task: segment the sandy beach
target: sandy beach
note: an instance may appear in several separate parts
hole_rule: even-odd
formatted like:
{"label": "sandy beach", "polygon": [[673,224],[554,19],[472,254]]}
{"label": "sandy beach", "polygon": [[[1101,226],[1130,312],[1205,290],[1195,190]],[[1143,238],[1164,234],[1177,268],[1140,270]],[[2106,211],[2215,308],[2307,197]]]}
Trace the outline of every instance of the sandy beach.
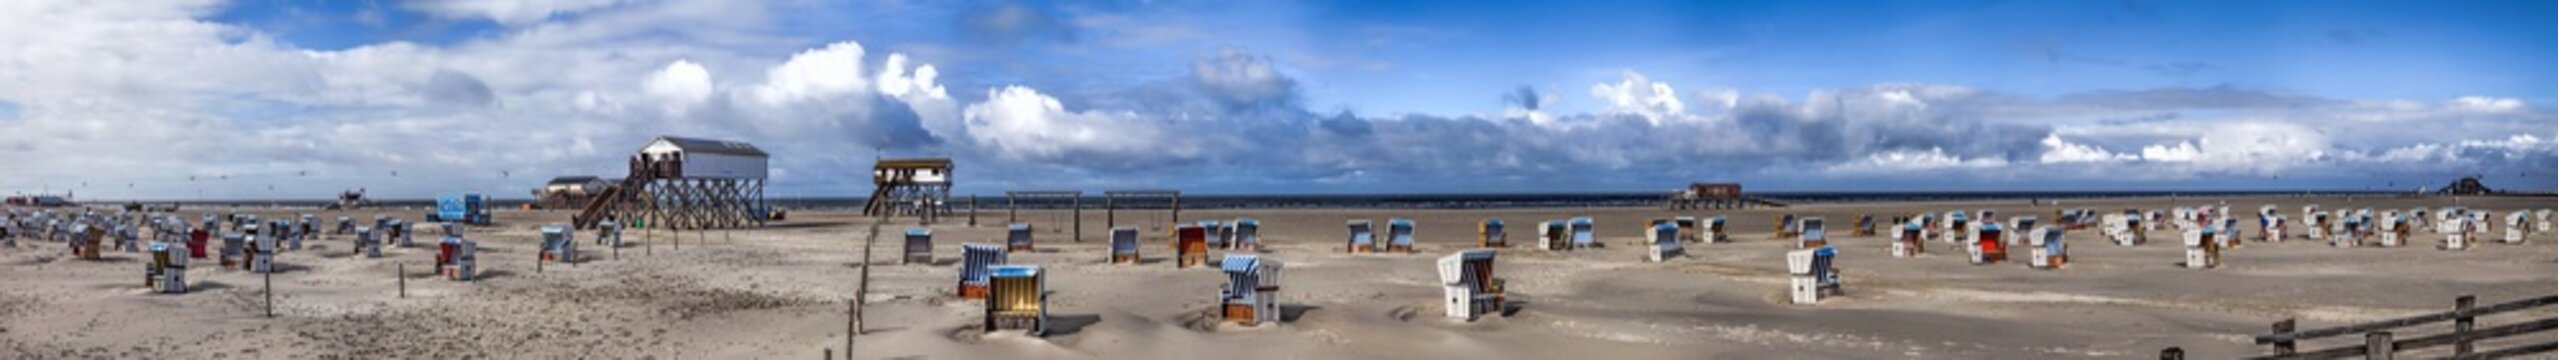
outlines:
{"label": "sandy beach", "polygon": [[[2169,233],[2154,233],[2146,246],[2116,246],[2092,229],[2069,232],[2072,262],[2059,270],[2037,270],[2017,261],[1975,267],[1951,243],[1931,242],[1927,256],[1894,259],[1884,238],[1847,236],[1854,217],[1990,209],[2004,217],[2035,215],[2049,222],[2060,208],[2151,209],[2226,203],[2256,232],[2252,212],[2268,203],[2297,218],[2301,204],[2377,210],[2456,206],[2496,211],[2500,238],[2504,212],[2558,207],[2558,199],[2497,197],[2235,197],[2073,200],[2035,205],[2025,200],[1814,204],[1734,210],[1611,208],[1455,210],[1347,209],[1185,210],[1180,221],[1253,217],[1262,223],[1266,257],[1286,262],[1283,324],[1245,329],[1210,319],[1221,274],[1211,268],[1176,269],[1168,260],[1167,210],[1121,210],[1118,222],[1144,227],[1146,259],[1141,265],[1104,265],[1107,226],[1099,209],[1084,210],[1083,237],[1075,240],[1062,211],[1022,211],[1018,219],[1038,226],[1038,251],[1010,255],[1011,261],[1047,269],[1053,333],[1043,337],[976,331],[981,303],[954,296],[959,243],[999,243],[1007,213],[990,209],[937,222],[934,265],[897,265],[898,233],[918,225],[912,217],[881,222],[846,211],[798,211],[765,229],[696,232],[630,231],[621,249],[587,246],[579,264],[537,264],[538,226],[568,220],[567,211],[499,211],[496,225],[468,229],[481,246],[482,280],[458,283],[430,275],[432,226],[420,226],[417,248],[388,248],[379,260],[352,255],[348,236],[330,236],[278,257],[282,270],[272,275],[274,318],[266,317],[265,277],[198,260],[189,294],[154,294],[142,288],[143,254],[112,252],[95,261],[73,259],[62,244],[27,240],[0,253],[0,358],[813,358],[844,355],[847,309],[858,282],[863,240],[878,228],[864,330],[852,359],[1394,359],[1427,358],[1538,359],[1885,358],[2153,358],[2162,347],[2183,347],[2200,359],[2263,354],[2248,338],[2279,319],[2299,318],[2304,329],[2444,310],[2465,293],[2489,304],[2558,292],[2558,234],[2535,233],[2527,244],[2482,243],[2468,251],[2436,250],[2440,236],[2421,230],[2409,247],[2342,249],[2298,238],[2228,250],[2218,270],[2181,269],[2183,249]],[[1440,317],[1433,258],[1475,246],[1475,224],[1487,217],[1507,220],[1514,247],[1499,251],[1499,269],[1520,309],[1511,315],[1461,323]],[[1792,243],[1773,239],[1774,219],[1785,214],[1828,217],[1846,294],[1814,305],[1787,304],[1784,254]],[[1640,228],[1646,219],[1679,216],[1729,216],[1731,243],[1689,245],[1687,256],[1658,263],[1643,262]],[[1417,254],[1344,254],[1344,220],[1407,217],[1417,222]],[[1567,252],[1533,251],[1532,223],[1573,216],[1594,216],[1602,249]],[[426,210],[187,209],[178,214],[193,220],[207,212],[421,219]],[[2356,337],[2303,344],[2316,349],[2360,340]],[[2538,334],[2513,339],[2546,343],[2558,334]],[[2532,319],[2558,315],[2558,309],[2527,312]]]}

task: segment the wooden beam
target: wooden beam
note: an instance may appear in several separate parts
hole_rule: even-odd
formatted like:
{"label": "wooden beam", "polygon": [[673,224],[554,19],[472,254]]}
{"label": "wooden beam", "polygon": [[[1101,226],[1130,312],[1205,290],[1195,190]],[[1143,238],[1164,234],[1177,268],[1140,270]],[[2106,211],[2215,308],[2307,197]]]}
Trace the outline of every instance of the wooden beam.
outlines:
{"label": "wooden beam", "polygon": [[2453,357],[2453,359],[2469,360],[2476,359],[2497,359],[2515,357],[2522,355],[2558,352],[2558,341],[2526,345],[2486,352],[2476,353]]}
{"label": "wooden beam", "polygon": [[2320,338],[2376,331],[2453,320],[2464,317],[2472,317],[2558,304],[2558,295],[2551,295],[2470,309],[2414,316],[2361,324],[2286,333],[2280,333],[2256,336],[2255,343],[2261,345],[2278,342]]}
{"label": "wooden beam", "polygon": [[[2558,318],[2552,318],[2523,323],[2512,324],[2476,330],[2465,333],[2448,333],[2431,336],[2393,341],[2390,348],[2402,350],[2419,349],[2449,345],[2464,341],[2472,341],[2527,334],[2558,329]],[[2250,359],[2317,359],[2347,357],[2365,355],[2367,349],[2363,346],[2353,346],[2292,354],[2255,357]]]}

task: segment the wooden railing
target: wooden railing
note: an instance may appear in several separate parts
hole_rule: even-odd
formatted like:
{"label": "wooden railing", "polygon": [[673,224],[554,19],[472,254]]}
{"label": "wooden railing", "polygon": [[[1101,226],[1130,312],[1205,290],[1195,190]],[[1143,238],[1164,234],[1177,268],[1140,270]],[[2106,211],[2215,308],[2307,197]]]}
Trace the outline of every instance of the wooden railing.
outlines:
{"label": "wooden railing", "polygon": [[[2476,318],[2558,304],[2558,294],[2480,307],[2476,305],[2475,296],[2458,297],[2453,310],[2366,323],[2311,330],[2296,330],[2296,319],[2285,319],[2272,324],[2271,333],[2254,337],[2255,344],[2272,346],[2272,354],[2255,357],[2249,359],[2322,359],[2360,357],[2371,359],[2389,359],[2398,352],[2452,345],[2452,359],[2492,359],[2558,351],[2558,341],[2515,345],[2506,348],[2480,351],[2475,345],[2479,341],[2558,329],[2558,317],[2523,321],[2487,328],[2477,328]],[[2352,334],[2364,334],[2362,344],[2302,352],[2298,348],[2298,342]],[[2449,321],[2452,325],[2450,332],[2421,337],[2402,338],[2396,330]],[[2161,359],[2182,358],[2182,349],[2171,348],[2161,352]]]}

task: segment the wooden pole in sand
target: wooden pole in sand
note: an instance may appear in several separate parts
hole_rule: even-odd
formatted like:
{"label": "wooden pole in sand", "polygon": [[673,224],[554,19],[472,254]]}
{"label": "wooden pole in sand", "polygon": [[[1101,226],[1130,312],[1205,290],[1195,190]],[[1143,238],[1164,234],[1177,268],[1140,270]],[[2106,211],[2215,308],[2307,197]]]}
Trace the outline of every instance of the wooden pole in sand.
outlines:
{"label": "wooden pole in sand", "polygon": [[2474,353],[2474,340],[2468,334],[2475,329],[2475,317],[2469,313],[2475,306],[2475,295],[2464,295],[2456,299],[2456,313],[2462,314],[2455,319],[2455,326],[2454,333],[2460,340],[2455,343],[2455,356],[2468,356]]}
{"label": "wooden pole in sand", "polygon": [[398,298],[405,298],[405,263],[397,263],[395,269],[395,276],[398,280],[399,287]]}
{"label": "wooden pole in sand", "polygon": [[881,224],[887,220],[883,217],[877,217],[870,228],[863,247],[862,264],[855,296],[850,301],[850,313],[846,338],[845,353],[847,360],[852,357],[855,344],[855,337],[862,333],[863,305],[867,293],[870,270],[872,262],[871,258],[872,248],[879,236]]}
{"label": "wooden pole in sand", "polygon": [[1074,242],[1080,242],[1082,237],[1082,224],[1080,214],[1082,197],[1080,191],[1075,194],[1070,213],[1074,226]]}
{"label": "wooden pole in sand", "polygon": [[2365,359],[2386,360],[2394,358],[2395,347],[2392,340],[2393,336],[2391,332],[2385,331],[2379,331],[2366,334],[2366,346]]}
{"label": "wooden pole in sand", "polygon": [[264,278],[263,283],[266,307],[266,317],[270,318],[274,317],[273,305],[272,282],[272,269],[269,271],[262,273]]}

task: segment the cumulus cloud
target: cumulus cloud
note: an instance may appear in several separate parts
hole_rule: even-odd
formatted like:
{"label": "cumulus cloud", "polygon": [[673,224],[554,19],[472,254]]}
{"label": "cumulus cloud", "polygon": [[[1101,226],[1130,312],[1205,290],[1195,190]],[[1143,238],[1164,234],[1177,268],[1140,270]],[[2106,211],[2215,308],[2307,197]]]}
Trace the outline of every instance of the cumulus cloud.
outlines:
{"label": "cumulus cloud", "polygon": [[1127,166],[1116,162],[1129,157],[1180,158],[1193,151],[1179,139],[1168,137],[1159,129],[1133,113],[1087,112],[1068,111],[1058,100],[1026,87],[1010,86],[990,91],[987,101],[965,107],[966,132],[976,143],[1012,160],[1089,163],[1104,166]]}
{"label": "cumulus cloud", "polygon": [[768,104],[781,104],[810,99],[842,95],[869,90],[863,67],[865,51],[860,44],[853,42],[838,42],[819,49],[813,49],[794,55],[788,60],[768,71],[766,76],[767,82],[752,92],[754,98]]}
{"label": "cumulus cloud", "polygon": [[1607,112],[1632,115],[1656,122],[1685,114],[1686,110],[1685,105],[1670,84],[1663,82],[1653,82],[1639,73],[1630,70],[1623,72],[1621,82],[1596,84],[1591,87],[1591,95],[1607,105]]}
{"label": "cumulus cloud", "polygon": [[666,107],[666,111],[673,113],[681,113],[710,100],[714,90],[711,75],[708,70],[699,64],[684,60],[677,60],[649,75],[642,86],[643,93],[657,97]]}

